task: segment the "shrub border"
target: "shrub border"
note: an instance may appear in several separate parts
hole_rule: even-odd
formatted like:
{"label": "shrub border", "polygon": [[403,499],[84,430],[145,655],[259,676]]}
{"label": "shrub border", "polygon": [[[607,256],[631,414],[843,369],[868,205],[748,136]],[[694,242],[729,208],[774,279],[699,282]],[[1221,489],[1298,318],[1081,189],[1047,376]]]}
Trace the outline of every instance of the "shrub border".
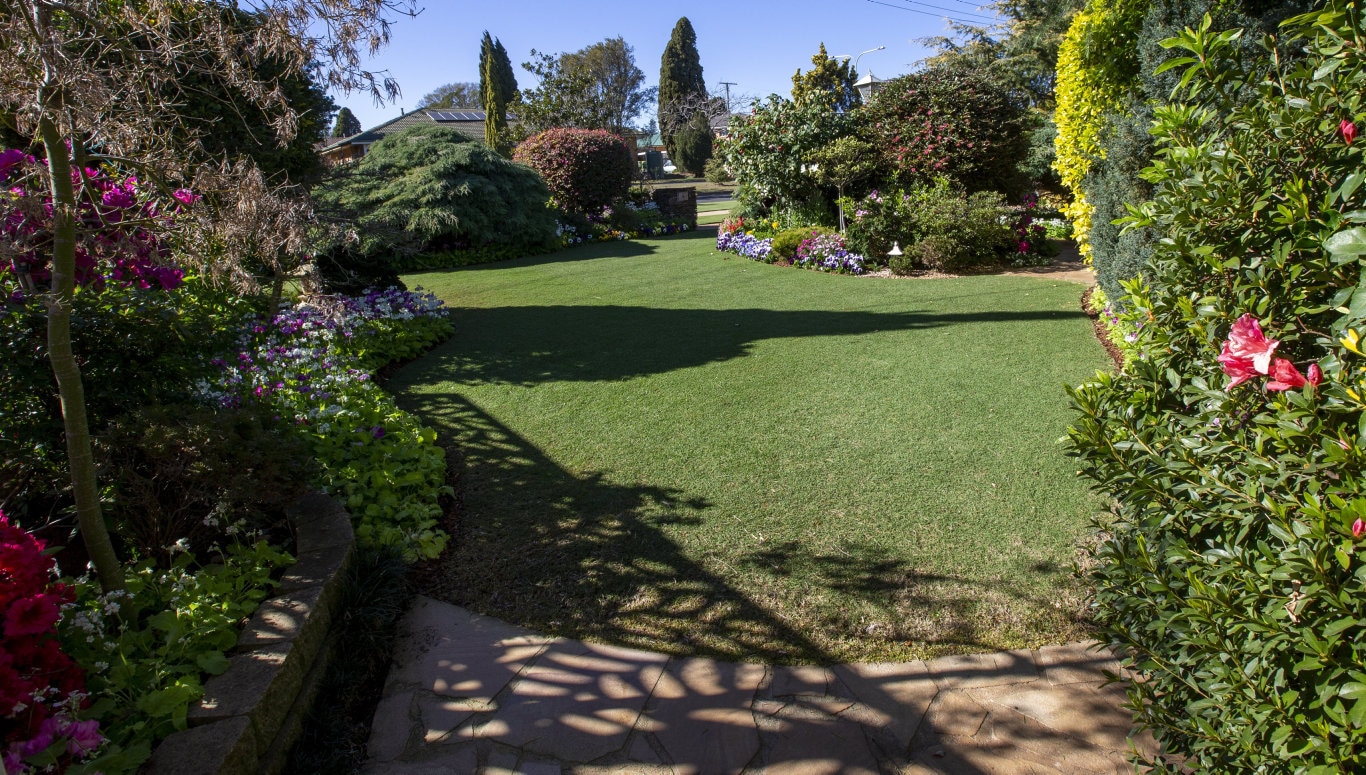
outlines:
{"label": "shrub border", "polygon": [[302,731],[302,718],[310,706],[328,662],[329,630],[356,545],[350,516],[338,501],[319,492],[300,497],[287,512],[296,533],[297,562],[281,578],[276,596],[263,602],[242,631],[227,671],[206,681],[203,698],[188,709],[188,728],[164,738],[144,767],[143,773],[201,772],[222,775],[276,775],[283,770],[290,749]]}

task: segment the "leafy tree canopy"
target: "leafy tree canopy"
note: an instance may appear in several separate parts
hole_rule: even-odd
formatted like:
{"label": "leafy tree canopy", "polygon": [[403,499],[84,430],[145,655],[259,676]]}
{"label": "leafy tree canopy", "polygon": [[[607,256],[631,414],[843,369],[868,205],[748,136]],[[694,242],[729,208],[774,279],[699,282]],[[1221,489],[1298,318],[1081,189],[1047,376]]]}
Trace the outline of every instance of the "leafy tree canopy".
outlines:
{"label": "leafy tree canopy", "polygon": [[424,96],[420,102],[418,109],[445,109],[464,108],[475,109],[481,105],[479,84],[470,82],[452,82],[438,87]]}
{"label": "leafy tree canopy", "polygon": [[645,87],[645,75],[635,64],[632,47],[621,37],[607,39],[575,52],[552,55],[532,51],[533,60],[522,66],[539,79],[539,87],[522,91],[522,103],[519,107],[519,117],[526,130],[534,132],[556,127],[603,129],[620,134],[628,131],[636,118],[654,101],[656,89]]}
{"label": "leafy tree canopy", "polygon": [[816,55],[811,56],[812,68],[804,73],[799,68],[793,76],[792,98],[794,102],[820,104],[832,109],[842,111],[849,110],[862,102],[854,85],[858,76],[846,57],[843,61],[829,57],[822,41]]}

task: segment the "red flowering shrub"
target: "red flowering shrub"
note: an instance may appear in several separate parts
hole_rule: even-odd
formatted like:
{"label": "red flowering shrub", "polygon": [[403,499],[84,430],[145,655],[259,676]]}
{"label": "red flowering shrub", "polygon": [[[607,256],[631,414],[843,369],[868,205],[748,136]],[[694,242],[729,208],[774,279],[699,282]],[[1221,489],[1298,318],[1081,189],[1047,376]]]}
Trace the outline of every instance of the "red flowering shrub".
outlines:
{"label": "red flowering shrub", "polygon": [[4,637],[0,644],[0,748],[5,772],[13,775],[29,771],[27,762],[39,767],[58,762],[64,754],[83,759],[102,743],[95,721],[76,721],[73,714],[84,702],[84,672],[62,651],[55,632],[62,606],[75,598],[66,586],[50,583],[54,560],[42,552],[45,545],[0,515],[0,627]]}
{"label": "red flowering shrub", "polygon": [[532,168],[544,179],[558,207],[567,212],[595,215],[614,202],[626,196],[635,175],[636,166],[631,149],[623,139],[604,130],[556,128],[539,133],[518,145],[514,152],[514,160]]}
{"label": "red flowering shrub", "polygon": [[934,67],[886,82],[861,114],[862,135],[877,148],[882,149],[886,166],[895,171],[896,183],[904,187],[929,184],[939,177],[949,177],[969,192],[993,190],[1015,197],[1026,181],[1017,168],[1029,152],[1028,112],[1021,98],[984,69],[959,65]]}

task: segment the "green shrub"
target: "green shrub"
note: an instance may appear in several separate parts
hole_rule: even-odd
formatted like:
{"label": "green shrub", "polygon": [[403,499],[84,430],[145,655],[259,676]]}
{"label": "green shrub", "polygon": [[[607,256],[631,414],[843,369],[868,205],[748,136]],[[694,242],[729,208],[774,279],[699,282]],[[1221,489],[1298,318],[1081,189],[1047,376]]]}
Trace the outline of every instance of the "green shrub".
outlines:
{"label": "green shrub", "polygon": [[[1010,214],[1000,193],[984,191],[967,194],[942,178],[933,185],[917,187],[906,191],[872,192],[862,200],[845,202],[846,211],[853,213],[846,236],[852,250],[866,256],[869,265],[886,264],[898,273],[927,268],[953,271],[996,263],[1014,243],[1008,222]],[[888,257],[891,248],[899,243],[904,256]]]}
{"label": "green shrub", "polygon": [[716,156],[713,156],[707,160],[704,169],[704,177],[709,182],[720,185],[732,182],[734,178],[730,173],[722,159]]}
{"label": "green shrub", "polygon": [[422,253],[504,246],[530,249],[554,243],[556,222],[547,205],[550,193],[536,173],[522,165],[511,162],[489,148],[448,127],[422,125],[395,133],[374,144],[369,153],[356,164],[335,168],[325,182],[314,191],[319,210],[328,219],[354,223],[358,239],[354,242],[340,241],[322,245],[318,264],[329,292],[355,292],[367,286],[388,287],[395,284],[394,258]]}
{"label": "green shrub", "polygon": [[673,138],[671,156],[672,160],[681,169],[696,177],[704,174],[706,165],[713,156],[713,135],[708,116],[702,112],[697,112],[679,128]]}
{"label": "green shrub", "polygon": [[994,190],[1017,196],[1023,193],[1025,182],[1018,169],[1028,152],[1033,121],[1020,96],[990,68],[975,66],[956,59],[885,83],[869,105],[859,113],[861,132],[870,143],[881,150],[885,166],[894,171],[894,182],[904,187],[929,184],[939,178],[949,177],[968,191]]}
{"label": "green shrub", "polygon": [[796,259],[798,249],[803,241],[815,235],[833,233],[830,229],[822,227],[799,227],[782,231],[772,238],[772,246],[768,259],[769,263],[784,261],[790,262]]}
{"label": "green shrub", "polygon": [[[207,357],[231,345],[238,321],[254,309],[251,302],[209,287],[192,276],[183,287],[171,291],[138,289],[111,284],[99,292],[81,291],[75,295],[72,320],[73,348],[81,364],[91,430],[98,434],[113,419],[150,404],[182,400],[192,393],[194,381],[211,373]],[[6,502],[6,512],[31,524],[41,523],[63,499],[51,500],[69,487],[60,403],[46,348],[46,316],[41,305],[0,303],[0,450],[0,499],[19,491],[20,495]],[[28,515],[29,504],[38,511]]]}
{"label": "green shrub", "polygon": [[[1366,771],[1366,595],[1366,499],[1361,496],[1366,455],[1366,354],[1366,292],[1360,284],[1366,253],[1364,145],[1350,142],[1366,107],[1366,42],[1359,5],[1333,0],[1323,10],[1287,24],[1284,46],[1303,50],[1302,58],[1274,57],[1272,40],[1253,59],[1232,33],[1211,33],[1209,19],[1176,40],[1188,83],[1173,104],[1155,110],[1157,153],[1144,177],[1154,185],[1153,199],[1136,208],[1132,224],[1155,231],[1151,290],[1130,282],[1129,315],[1148,322],[1136,334],[1137,358],[1119,375],[1103,374],[1070,392],[1081,414],[1069,434],[1070,451],[1115,505],[1093,557],[1097,620],[1142,679],[1129,689],[1137,717],[1163,743],[1160,771],[1315,773]],[[1278,343],[1266,377],[1227,349],[1233,322],[1254,320]],[[1232,384],[1245,365],[1252,379]]]}
{"label": "green shrub", "polygon": [[135,556],[155,558],[161,567],[169,567],[170,552],[186,549],[176,543],[183,538],[193,553],[207,557],[211,545],[226,541],[228,535],[283,525],[283,509],[306,490],[312,470],[306,443],[276,430],[268,412],[241,408],[222,410],[193,405],[166,405],[146,408],[117,420],[100,439],[100,450],[115,493],[110,515],[118,536],[129,544]]}
{"label": "green shrub", "polygon": [[518,145],[514,152],[514,160],[534,169],[543,179],[554,197],[555,204],[566,212],[596,214],[616,201],[625,198],[636,173],[634,153],[621,138],[604,130],[556,128],[535,135]]}

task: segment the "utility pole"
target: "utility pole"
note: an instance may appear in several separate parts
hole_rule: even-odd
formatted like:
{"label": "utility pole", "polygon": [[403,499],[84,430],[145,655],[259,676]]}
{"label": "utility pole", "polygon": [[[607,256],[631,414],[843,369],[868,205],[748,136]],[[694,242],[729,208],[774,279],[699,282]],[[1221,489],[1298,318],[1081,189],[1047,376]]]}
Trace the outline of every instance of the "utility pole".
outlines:
{"label": "utility pole", "polygon": [[726,109],[728,114],[732,112],[730,97],[730,86],[739,84],[736,82],[720,82],[723,87],[725,87],[725,101]]}

